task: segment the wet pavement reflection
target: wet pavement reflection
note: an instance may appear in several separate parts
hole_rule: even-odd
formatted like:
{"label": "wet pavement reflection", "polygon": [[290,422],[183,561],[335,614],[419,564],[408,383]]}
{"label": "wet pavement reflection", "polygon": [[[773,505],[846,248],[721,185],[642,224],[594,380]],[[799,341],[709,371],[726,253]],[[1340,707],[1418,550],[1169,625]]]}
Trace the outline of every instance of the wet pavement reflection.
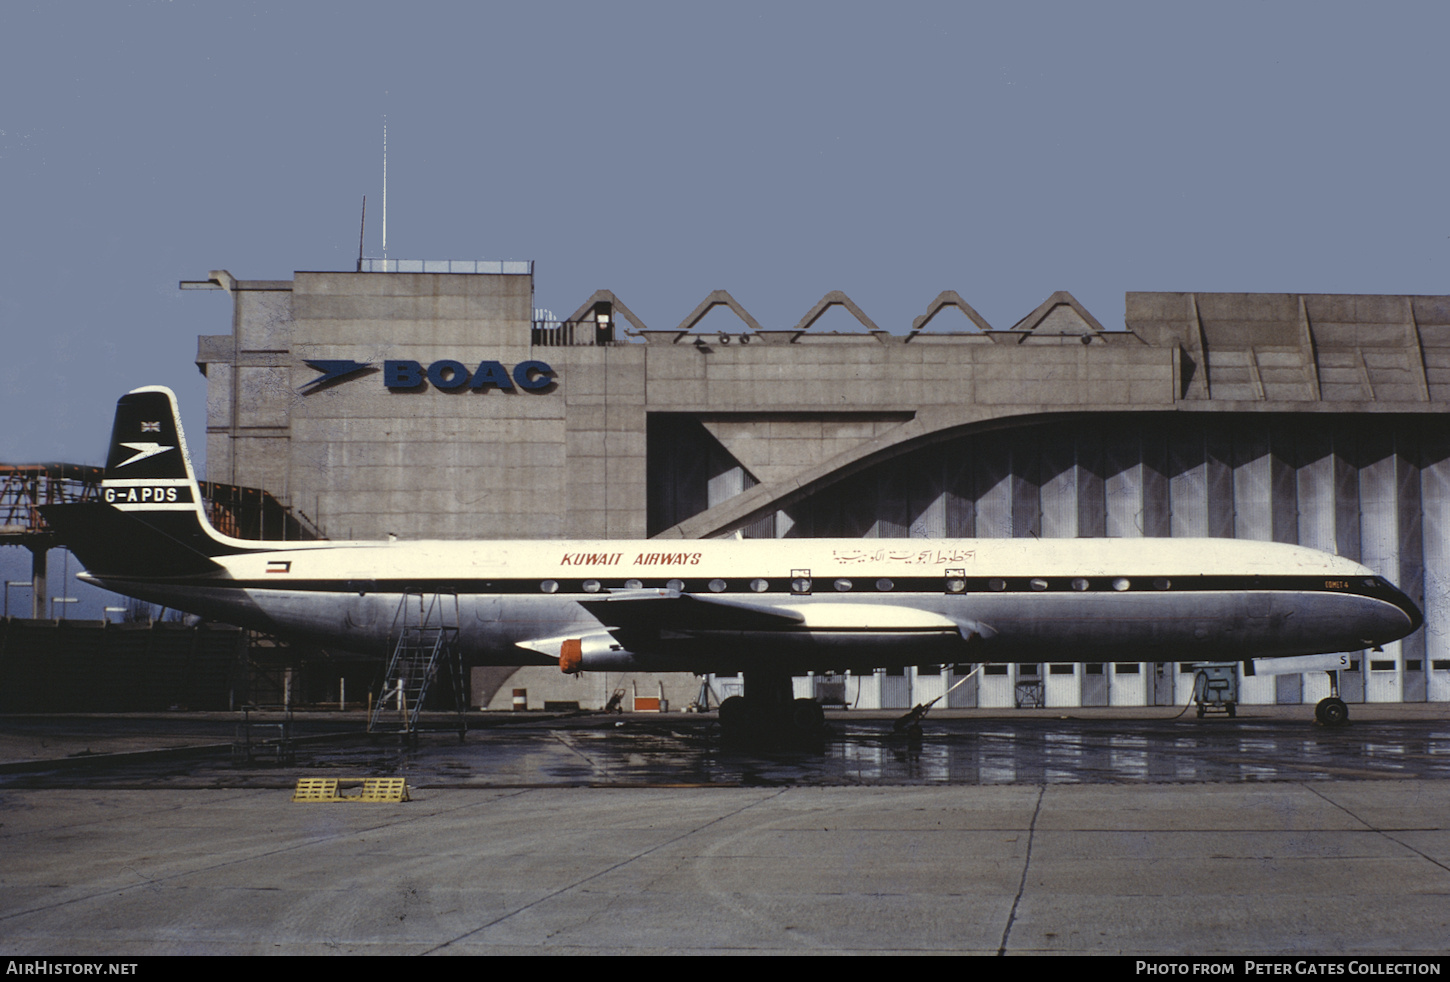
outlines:
{"label": "wet pavement reflection", "polygon": [[[712,716],[637,717],[587,716],[486,724],[470,731],[462,743],[455,732],[425,733],[413,747],[393,737],[371,737],[322,721],[298,728],[303,737],[291,762],[233,761],[229,747],[194,748],[157,755],[68,759],[53,766],[0,767],[0,787],[287,787],[303,776],[406,776],[413,787],[648,786],[835,786],[850,785],[1236,782],[1405,778],[1450,779],[1450,721],[1420,719],[1364,722],[1333,730],[1298,719],[1074,719],[930,718],[919,739],[893,733],[890,718],[833,717],[826,737],[811,748],[726,744]],[[104,725],[145,727],[150,720],[110,720]],[[216,737],[217,726],[199,730],[197,744]],[[17,723],[7,719],[0,730],[12,732]]]}

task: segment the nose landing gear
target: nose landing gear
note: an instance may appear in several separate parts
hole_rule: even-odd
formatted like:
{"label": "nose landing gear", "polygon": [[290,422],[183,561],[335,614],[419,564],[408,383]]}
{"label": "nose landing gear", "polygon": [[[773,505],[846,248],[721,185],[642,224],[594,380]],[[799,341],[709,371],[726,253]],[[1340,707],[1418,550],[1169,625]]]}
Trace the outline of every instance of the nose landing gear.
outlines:
{"label": "nose landing gear", "polygon": [[1339,697],[1338,676],[1338,670],[1327,671],[1330,681],[1331,695],[1317,703],[1315,710],[1315,721],[1321,725],[1328,726],[1340,726],[1348,724],[1349,712],[1346,703]]}

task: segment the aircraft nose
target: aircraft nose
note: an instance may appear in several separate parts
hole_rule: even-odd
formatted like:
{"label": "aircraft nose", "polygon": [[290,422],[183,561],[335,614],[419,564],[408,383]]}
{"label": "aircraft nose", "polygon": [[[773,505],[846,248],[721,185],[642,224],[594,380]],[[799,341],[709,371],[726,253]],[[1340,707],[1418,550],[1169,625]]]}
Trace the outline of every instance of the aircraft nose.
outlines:
{"label": "aircraft nose", "polygon": [[1388,636],[1385,641],[1397,640],[1412,633],[1424,624],[1423,613],[1410,597],[1393,585],[1381,578],[1377,582],[1374,594],[1394,607],[1394,611],[1387,611],[1383,618],[1384,628]]}

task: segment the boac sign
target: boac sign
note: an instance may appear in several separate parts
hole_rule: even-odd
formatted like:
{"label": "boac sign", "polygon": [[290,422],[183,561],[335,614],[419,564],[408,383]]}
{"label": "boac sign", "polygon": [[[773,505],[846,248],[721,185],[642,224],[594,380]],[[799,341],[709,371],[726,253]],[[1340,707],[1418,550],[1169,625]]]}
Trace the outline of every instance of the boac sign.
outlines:
{"label": "boac sign", "polygon": [[[398,359],[383,361],[383,383],[389,390],[410,391],[425,389],[429,384],[438,389],[448,391],[468,388],[474,391],[485,391],[490,387],[505,391],[520,390],[538,393],[552,389],[556,373],[549,364],[539,360],[528,360],[516,364],[511,371],[498,361],[483,360],[472,372],[460,361],[449,359],[437,360],[425,367],[419,361]],[[303,387],[305,393],[331,386],[351,377],[377,371],[372,364],[346,360],[330,360],[316,359],[305,363],[322,373]]]}
{"label": "boac sign", "polygon": [[425,380],[441,390],[454,390],[466,387],[478,392],[492,386],[504,391],[517,388],[527,391],[541,391],[553,385],[554,370],[546,363],[538,360],[519,362],[510,372],[498,361],[482,361],[472,373],[461,363],[455,360],[443,359],[431,363],[425,370],[418,361],[406,360],[388,360],[384,362],[384,385],[390,389],[416,389],[424,386]]}

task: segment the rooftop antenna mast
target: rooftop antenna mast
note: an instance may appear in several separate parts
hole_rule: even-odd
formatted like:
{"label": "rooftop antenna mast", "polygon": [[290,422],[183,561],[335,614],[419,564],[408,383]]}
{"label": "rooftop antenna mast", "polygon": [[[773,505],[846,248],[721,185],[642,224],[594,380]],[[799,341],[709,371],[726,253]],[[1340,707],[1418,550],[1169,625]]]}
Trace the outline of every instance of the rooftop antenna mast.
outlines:
{"label": "rooftop antenna mast", "polygon": [[387,158],[386,116],[384,113],[383,122],[383,186],[382,209],[382,256],[385,261],[387,257],[387,224],[386,220]]}

